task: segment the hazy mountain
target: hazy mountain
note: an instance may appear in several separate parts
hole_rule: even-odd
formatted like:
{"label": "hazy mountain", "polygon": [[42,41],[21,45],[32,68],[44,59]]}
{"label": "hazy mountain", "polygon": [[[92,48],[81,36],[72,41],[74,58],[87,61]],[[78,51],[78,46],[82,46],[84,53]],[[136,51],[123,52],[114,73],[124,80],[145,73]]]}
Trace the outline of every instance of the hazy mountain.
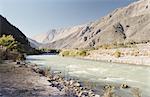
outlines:
{"label": "hazy mountain", "polygon": [[68,28],[59,30],[51,31],[46,36],[46,38],[41,41],[49,44],[43,45],[43,47],[56,48],[84,48],[96,46],[104,44],[110,44],[116,42],[123,42],[134,41],[138,42],[150,40],[150,0],[140,0],[138,1],[133,3],[125,7],[121,8],[119,8],[115,10],[106,16],[96,21],[80,26],[70,27],[68,31]]}
{"label": "hazy mountain", "polygon": [[76,31],[80,30],[80,28],[84,25],[80,25],[72,27],[57,29],[53,29],[45,33],[42,33],[37,35],[32,38],[32,39],[37,41],[37,42],[45,44],[46,43],[50,43],[64,38],[68,36],[73,33],[78,32]]}
{"label": "hazy mountain", "polygon": [[38,42],[30,38],[28,38],[28,39],[30,43],[31,47],[35,48],[39,48],[40,45],[42,45]]}

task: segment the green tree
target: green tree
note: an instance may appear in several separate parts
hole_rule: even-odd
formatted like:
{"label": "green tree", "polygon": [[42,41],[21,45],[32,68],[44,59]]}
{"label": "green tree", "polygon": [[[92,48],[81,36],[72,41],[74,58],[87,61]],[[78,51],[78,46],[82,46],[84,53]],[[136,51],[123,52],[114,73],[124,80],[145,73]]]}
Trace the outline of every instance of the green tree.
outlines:
{"label": "green tree", "polygon": [[4,36],[0,37],[0,45],[5,47],[10,50],[12,50],[16,49],[18,45],[16,44],[18,44],[16,40],[15,42],[15,38],[14,40],[13,36],[9,35],[5,36],[7,35],[2,35]]}

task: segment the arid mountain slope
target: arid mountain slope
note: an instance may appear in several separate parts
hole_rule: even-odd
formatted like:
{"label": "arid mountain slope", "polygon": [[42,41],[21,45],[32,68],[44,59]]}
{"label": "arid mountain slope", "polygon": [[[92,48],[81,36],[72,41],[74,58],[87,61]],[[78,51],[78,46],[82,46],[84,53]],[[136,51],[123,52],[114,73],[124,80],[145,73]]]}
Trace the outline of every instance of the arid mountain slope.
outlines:
{"label": "arid mountain slope", "polygon": [[7,19],[0,15],[0,37],[3,35],[12,35],[15,39],[17,41],[21,44],[22,50],[27,53],[30,52],[32,52],[34,49],[30,46],[30,42],[29,42],[27,37],[16,27],[12,25],[12,24],[7,21]]}
{"label": "arid mountain slope", "polygon": [[[119,8],[115,10],[106,16],[98,20],[82,26],[76,26],[74,30],[73,28],[74,31],[70,30],[65,32],[61,32],[59,33],[63,33],[63,34],[56,36],[54,40],[53,41],[49,41],[49,43],[45,45],[43,45],[43,47],[56,48],[85,48],[97,46],[104,44],[107,44],[125,42],[133,41],[138,42],[146,41],[150,40],[150,0],[140,0],[138,1],[133,3],[125,7],[121,8]],[[59,31],[57,32],[58,33],[60,32]]]}
{"label": "arid mountain slope", "polygon": [[37,35],[32,38],[33,39],[40,43],[45,43],[43,44],[47,43],[50,43],[64,38],[68,36],[73,33],[77,32],[82,26],[85,26],[83,25],[79,25],[77,26],[72,27],[57,29],[53,29],[45,33],[42,33]]}

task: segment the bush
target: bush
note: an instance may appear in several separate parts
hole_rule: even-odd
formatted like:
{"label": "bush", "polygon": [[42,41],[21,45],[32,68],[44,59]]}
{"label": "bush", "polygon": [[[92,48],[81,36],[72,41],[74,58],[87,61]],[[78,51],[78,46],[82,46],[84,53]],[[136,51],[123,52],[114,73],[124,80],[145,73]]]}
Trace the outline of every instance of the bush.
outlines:
{"label": "bush", "polygon": [[119,51],[117,49],[113,55],[117,58],[121,57],[121,52]]}
{"label": "bush", "polygon": [[88,54],[86,50],[66,50],[59,53],[61,54],[59,55],[64,56],[87,56]]}
{"label": "bush", "polygon": [[62,56],[69,56],[69,51],[63,51],[59,54]]}
{"label": "bush", "polygon": [[87,54],[88,56],[87,51],[83,51],[85,50],[81,51],[78,51],[77,54],[79,56],[87,56]]}
{"label": "bush", "polygon": [[4,35],[1,37],[0,38],[0,46],[6,47],[6,49],[12,50],[16,49],[18,44],[16,40],[15,42],[15,38],[14,40],[13,36],[9,35],[8,36]]}

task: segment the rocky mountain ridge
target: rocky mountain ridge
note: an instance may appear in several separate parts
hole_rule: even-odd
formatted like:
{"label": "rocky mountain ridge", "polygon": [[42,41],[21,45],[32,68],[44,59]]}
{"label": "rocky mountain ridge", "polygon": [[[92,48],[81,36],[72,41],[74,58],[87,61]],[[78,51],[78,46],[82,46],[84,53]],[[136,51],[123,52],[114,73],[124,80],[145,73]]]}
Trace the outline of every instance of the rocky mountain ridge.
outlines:
{"label": "rocky mountain ridge", "polygon": [[51,40],[47,42],[48,43],[44,45],[41,47],[52,48],[85,48],[96,47],[104,44],[121,43],[132,41],[139,42],[145,41],[149,41],[150,39],[150,0],[140,0],[135,2],[134,2],[127,6],[122,8],[119,8],[115,10],[107,15],[96,21],[83,25],[78,27],[78,26],[73,27],[69,30],[55,31],[60,34],[59,35],[55,34],[57,36]]}

